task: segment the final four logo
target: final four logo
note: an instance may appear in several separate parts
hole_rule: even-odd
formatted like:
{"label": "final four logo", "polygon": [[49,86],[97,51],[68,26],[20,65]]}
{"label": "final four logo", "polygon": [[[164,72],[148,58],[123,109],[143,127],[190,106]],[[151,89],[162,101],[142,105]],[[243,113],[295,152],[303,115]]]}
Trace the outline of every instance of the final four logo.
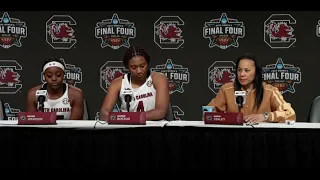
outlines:
{"label": "final four logo", "polygon": [[226,13],[222,13],[221,17],[216,19],[213,19],[209,22],[205,22],[205,24],[203,28],[203,36],[204,38],[208,38],[210,40],[209,47],[212,48],[216,46],[222,49],[226,49],[232,46],[235,47],[239,47],[238,39],[240,38],[244,38],[245,36],[245,30],[244,23],[239,21],[235,19],[228,18]]}
{"label": "final four logo", "polygon": [[21,42],[21,38],[23,38],[27,37],[27,28],[26,23],[21,21],[18,19],[14,18],[10,18],[8,13],[6,11],[0,19],[0,46],[6,49],[8,49],[13,46],[20,47],[22,46]]}
{"label": "final four logo", "polygon": [[158,65],[154,68],[151,68],[150,70],[155,72],[159,72],[164,74],[166,75],[168,79],[169,87],[170,94],[173,94],[175,92],[183,93],[184,92],[183,85],[189,83],[189,75],[188,68],[183,68],[181,65],[173,64],[171,59],[167,59],[167,60],[166,64]]}
{"label": "final four logo", "polygon": [[119,19],[118,14],[114,13],[111,19],[107,19],[97,23],[95,29],[95,36],[96,38],[100,38],[102,40],[101,47],[104,48],[108,46],[113,49],[118,49],[122,47],[124,47],[129,48],[130,46],[129,40],[136,37],[136,28],[134,27],[134,23],[127,21],[129,20]]}
{"label": "final four logo", "polygon": [[286,92],[295,93],[295,89],[293,85],[298,84],[301,82],[301,75],[300,68],[298,67],[294,67],[293,65],[289,64],[284,64],[281,58],[278,58],[277,62],[274,64],[267,65],[267,66],[262,68],[263,75],[263,79],[266,83],[271,84],[277,87],[282,94]]}
{"label": "final four logo", "polygon": [[20,109],[12,108],[11,108],[9,103],[5,103],[4,106],[5,110],[4,108],[7,118],[7,120],[18,120],[18,114],[20,111]]}

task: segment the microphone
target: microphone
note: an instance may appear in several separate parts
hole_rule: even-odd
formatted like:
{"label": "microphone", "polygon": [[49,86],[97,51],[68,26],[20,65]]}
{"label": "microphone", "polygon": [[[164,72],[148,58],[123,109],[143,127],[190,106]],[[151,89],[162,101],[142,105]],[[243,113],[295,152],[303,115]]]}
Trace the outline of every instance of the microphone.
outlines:
{"label": "microphone", "polygon": [[238,112],[240,112],[242,107],[244,106],[242,105],[246,103],[246,92],[244,91],[235,91],[235,102],[238,106]]}
{"label": "microphone", "polygon": [[40,89],[42,90],[37,90],[36,93],[36,97],[38,102],[38,106],[37,108],[38,112],[44,112],[44,102],[47,101],[48,97],[48,93],[47,90],[44,90]]}
{"label": "microphone", "polygon": [[130,106],[130,102],[132,101],[133,97],[133,93],[131,89],[129,88],[125,88],[122,94],[124,95],[124,97],[126,104],[127,108],[127,112],[129,112]]}

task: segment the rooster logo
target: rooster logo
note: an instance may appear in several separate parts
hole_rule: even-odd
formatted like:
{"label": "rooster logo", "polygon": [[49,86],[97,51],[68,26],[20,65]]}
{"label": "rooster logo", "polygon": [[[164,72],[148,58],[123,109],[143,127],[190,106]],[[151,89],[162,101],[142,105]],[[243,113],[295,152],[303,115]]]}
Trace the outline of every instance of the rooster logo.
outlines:
{"label": "rooster logo", "polygon": [[296,20],[289,14],[272,14],[264,23],[264,42],[269,45],[272,49],[289,48],[294,44],[295,44],[296,40],[294,33],[295,23],[296,25]]}
{"label": "rooster logo", "polygon": [[161,22],[159,26],[158,27],[158,31],[157,29],[156,33],[159,37],[161,41],[165,41],[176,42],[180,39],[182,39],[183,36],[181,36],[182,30],[178,27],[174,23],[166,24],[162,22]]}
{"label": "rooster logo", "polygon": [[108,88],[113,80],[119,77],[124,75],[123,69],[119,68],[107,68],[102,72],[103,76],[102,78],[105,82],[106,88]]}
{"label": "rooster logo", "polygon": [[0,68],[0,85],[7,85],[9,87],[13,87],[15,84],[20,82],[19,78],[20,76],[17,72],[13,72],[15,71],[11,68]]}
{"label": "rooster logo", "polygon": [[48,32],[52,39],[56,41],[59,40],[63,41],[64,42],[68,42],[69,40],[74,38],[74,32],[73,28],[68,26],[68,24],[64,23],[53,23],[49,25],[48,30],[49,28]]}
{"label": "rooster logo", "polygon": [[182,30],[181,28],[184,24],[184,22],[180,17],[176,16],[161,16],[154,24],[154,42],[162,49],[178,49],[184,44],[184,40],[182,34]]}
{"label": "rooster logo", "polygon": [[214,69],[211,73],[210,80],[215,84],[219,86],[220,86],[226,83],[233,82],[235,77],[235,74],[230,71],[232,70],[227,68],[223,68],[221,69],[218,68]]}
{"label": "rooster logo", "polygon": [[291,38],[295,35],[292,34],[294,30],[292,27],[287,24],[287,22],[271,22],[266,25],[266,32],[270,39],[275,40],[280,39],[282,41],[287,41],[289,37],[290,38]]}
{"label": "rooster logo", "polygon": [[77,24],[75,20],[72,17],[68,15],[53,15],[46,23],[46,32],[47,30],[46,36],[46,40],[49,45],[54,49],[69,49],[75,45],[77,41],[76,37],[75,36],[75,30],[74,30]]}
{"label": "rooster logo", "polygon": [[235,78],[236,78],[235,69],[236,64],[232,61],[215,61],[208,69],[208,87],[216,94],[217,94],[222,85],[226,84],[227,83],[234,82]]}

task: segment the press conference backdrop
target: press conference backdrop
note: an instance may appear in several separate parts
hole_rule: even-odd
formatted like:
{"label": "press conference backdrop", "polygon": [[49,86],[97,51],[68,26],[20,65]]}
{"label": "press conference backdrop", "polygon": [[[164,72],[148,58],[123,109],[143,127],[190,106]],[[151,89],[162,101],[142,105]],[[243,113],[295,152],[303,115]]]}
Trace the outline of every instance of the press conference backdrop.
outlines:
{"label": "press conference backdrop", "polygon": [[253,53],[263,64],[264,81],[273,84],[279,88],[285,98],[296,110],[298,121],[306,121],[312,100],[320,93],[318,75],[320,62],[319,58],[320,46],[319,27],[320,13],[316,12],[220,12],[216,11],[208,12],[97,12],[46,12],[0,12],[0,97],[5,101],[6,112],[10,119],[14,119],[18,111],[25,111],[27,94],[29,89],[43,82],[41,71],[43,61],[51,57],[60,57],[67,67],[65,81],[82,89],[87,100],[90,110],[91,119],[95,119],[110,85],[111,80],[128,71],[123,66],[121,60],[125,50],[131,46],[140,46],[145,48],[151,56],[150,67],[152,71],[161,72],[167,75],[170,85],[171,102],[177,119],[190,120],[201,120],[201,106],[207,104],[217,93],[222,84],[233,81],[235,74],[235,62],[237,57],[246,53]]}

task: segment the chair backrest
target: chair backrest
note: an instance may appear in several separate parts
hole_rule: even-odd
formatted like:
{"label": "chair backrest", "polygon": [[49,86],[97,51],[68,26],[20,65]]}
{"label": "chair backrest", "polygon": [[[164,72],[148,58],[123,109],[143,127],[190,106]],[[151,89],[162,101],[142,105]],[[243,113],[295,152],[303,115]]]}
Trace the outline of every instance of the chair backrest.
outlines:
{"label": "chair backrest", "polygon": [[91,120],[90,117],[88,104],[85,98],[84,100],[84,107],[83,120]]}
{"label": "chair backrest", "polygon": [[1,99],[0,102],[0,120],[7,120],[7,116],[6,116],[4,103]]}
{"label": "chair backrest", "polygon": [[169,121],[174,121],[175,120],[173,110],[171,104],[171,102],[169,102],[168,111],[166,116],[166,120]]}
{"label": "chair backrest", "polygon": [[309,117],[308,118],[309,122],[314,123],[320,123],[320,96],[317,96],[314,100],[312,104],[311,105],[309,113]]}

